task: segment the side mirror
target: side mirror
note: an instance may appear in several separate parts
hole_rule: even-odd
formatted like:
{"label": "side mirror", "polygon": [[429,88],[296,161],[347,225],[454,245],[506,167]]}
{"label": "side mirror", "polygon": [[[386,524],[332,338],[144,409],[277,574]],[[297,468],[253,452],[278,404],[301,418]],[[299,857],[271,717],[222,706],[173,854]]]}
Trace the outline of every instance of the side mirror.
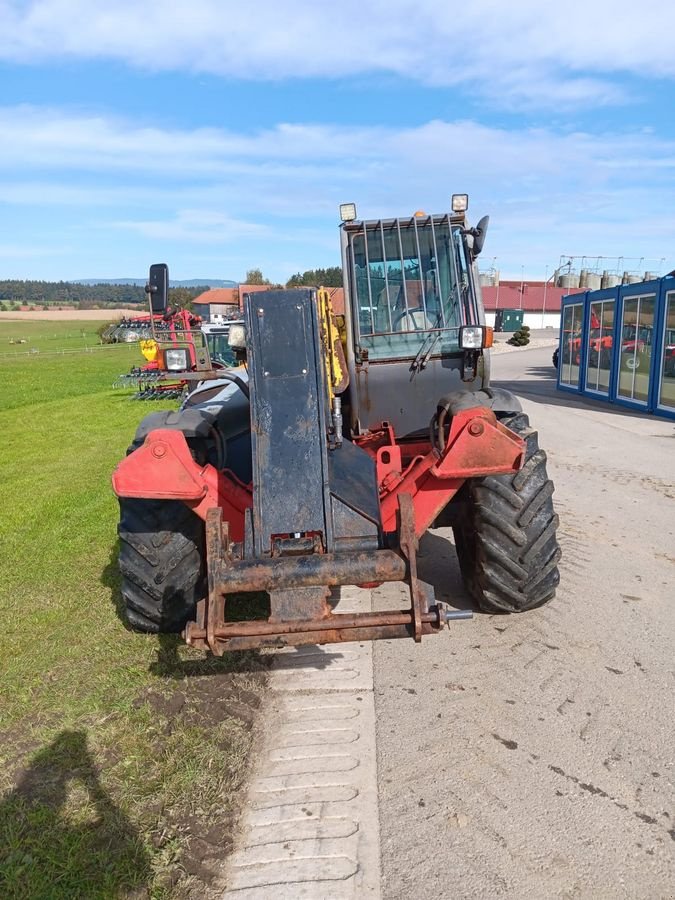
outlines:
{"label": "side mirror", "polygon": [[150,266],[148,283],[144,289],[149,296],[151,312],[154,314],[163,314],[166,310],[168,306],[168,296],[169,280],[168,265],[163,264],[154,264]]}
{"label": "side mirror", "polygon": [[473,253],[474,257],[478,256],[482,251],[489,222],[489,216],[483,216],[472,230],[474,237]]}

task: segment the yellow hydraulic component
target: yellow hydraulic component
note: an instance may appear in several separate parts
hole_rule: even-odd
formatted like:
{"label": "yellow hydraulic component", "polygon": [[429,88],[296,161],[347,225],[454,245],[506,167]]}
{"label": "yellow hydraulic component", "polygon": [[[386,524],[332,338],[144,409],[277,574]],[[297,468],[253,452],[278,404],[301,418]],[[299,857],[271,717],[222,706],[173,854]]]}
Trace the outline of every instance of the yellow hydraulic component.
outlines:
{"label": "yellow hydraulic component", "polygon": [[319,310],[321,322],[321,335],[325,353],[325,360],[329,397],[331,404],[335,395],[343,392],[349,384],[349,376],[340,332],[333,312],[329,291],[321,287],[318,292]]}
{"label": "yellow hydraulic component", "polygon": [[158,354],[158,346],[156,341],[152,339],[145,339],[140,341],[140,348],[142,354],[148,362],[153,362],[157,360]]}

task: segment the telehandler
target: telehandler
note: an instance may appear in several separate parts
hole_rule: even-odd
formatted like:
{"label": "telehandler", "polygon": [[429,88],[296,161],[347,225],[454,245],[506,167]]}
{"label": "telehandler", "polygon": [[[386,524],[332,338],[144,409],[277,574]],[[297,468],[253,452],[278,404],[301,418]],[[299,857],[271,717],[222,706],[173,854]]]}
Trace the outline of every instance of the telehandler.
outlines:
{"label": "telehandler", "polygon": [[[480,609],[491,613],[523,612],[551,601],[559,580],[557,526],[545,456],[515,395],[490,387],[489,349],[493,331],[486,326],[475,264],[486,236],[487,216],[471,228],[466,221],[467,195],[453,195],[451,213],[359,221],[354,203],[342,205],[340,226],[345,305],[344,316],[334,315],[327,290],[272,290],[244,296],[244,323],[230,327],[229,340],[242,365],[215,372],[206,357],[190,376],[196,384],[178,411],[152,413],[141,422],[130,450],[112,476],[121,511],[119,527],[122,592],[130,625],[147,632],[181,631],[187,643],[219,655],[229,650],[410,636],[416,641],[471,613],[447,608],[417,575],[418,541],[428,528],[451,525],[465,586]],[[335,612],[330,590],[348,584],[366,586],[405,581],[410,595],[409,608],[353,614]],[[152,311],[161,312],[167,301],[168,270],[155,264],[148,287]],[[242,606],[262,593],[269,602],[266,617],[241,616]]]}

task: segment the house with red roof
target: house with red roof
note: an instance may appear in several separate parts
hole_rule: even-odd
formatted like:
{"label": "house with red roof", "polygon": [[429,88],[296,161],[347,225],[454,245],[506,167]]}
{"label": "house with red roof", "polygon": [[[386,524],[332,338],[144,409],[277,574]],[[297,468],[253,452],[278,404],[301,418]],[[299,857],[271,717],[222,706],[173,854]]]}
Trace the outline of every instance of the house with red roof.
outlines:
{"label": "house with red roof", "polygon": [[[193,301],[193,311],[206,322],[213,322],[217,323],[225,319],[237,318],[241,315],[243,308],[243,295],[263,291],[270,290],[272,286],[265,285],[240,284],[236,288],[212,288],[197,296]],[[329,293],[335,314],[340,315],[344,314],[344,293],[343,288],[327,288]]]}
{"label": "house with red roof", "polygon": [[212,288],[197,296],[192,303],[194,312],[206,322],[217,323],[225,319],[239,318],[243,307],[243,294],[269,290],[270,285],[261,285],[240,284],[235,288]]}
{"label": "house with red roof", "polygon": [[494,285],[482,285],[481,289],[487,324],[494,326],[497,310],[523,310],[524,314],[523,323],[534,329],[549,328],[557,330],[560,324],[561,298],[566,295],[585,292],[586,288],[564,288],[557,286],[551,282],[534,281],[503,280]]}

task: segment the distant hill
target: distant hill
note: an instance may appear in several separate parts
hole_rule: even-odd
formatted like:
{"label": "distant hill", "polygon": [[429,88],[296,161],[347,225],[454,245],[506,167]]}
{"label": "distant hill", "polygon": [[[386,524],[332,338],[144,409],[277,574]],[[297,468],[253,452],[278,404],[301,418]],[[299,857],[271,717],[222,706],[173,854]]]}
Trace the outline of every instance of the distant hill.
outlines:
{"label": "distant hill", "polygon": [[[170,286],[188,288],[201,287],[224,288],[233,288],[238,286],[238,282],[230,280],[205,278],[203,279],[195,278],[197,279],[180,280],[170,279]],[[147,277],[143,278],[122,278],[74,279],[70,282],[89,286],[104,284],[144,287],[147,282]]]}

